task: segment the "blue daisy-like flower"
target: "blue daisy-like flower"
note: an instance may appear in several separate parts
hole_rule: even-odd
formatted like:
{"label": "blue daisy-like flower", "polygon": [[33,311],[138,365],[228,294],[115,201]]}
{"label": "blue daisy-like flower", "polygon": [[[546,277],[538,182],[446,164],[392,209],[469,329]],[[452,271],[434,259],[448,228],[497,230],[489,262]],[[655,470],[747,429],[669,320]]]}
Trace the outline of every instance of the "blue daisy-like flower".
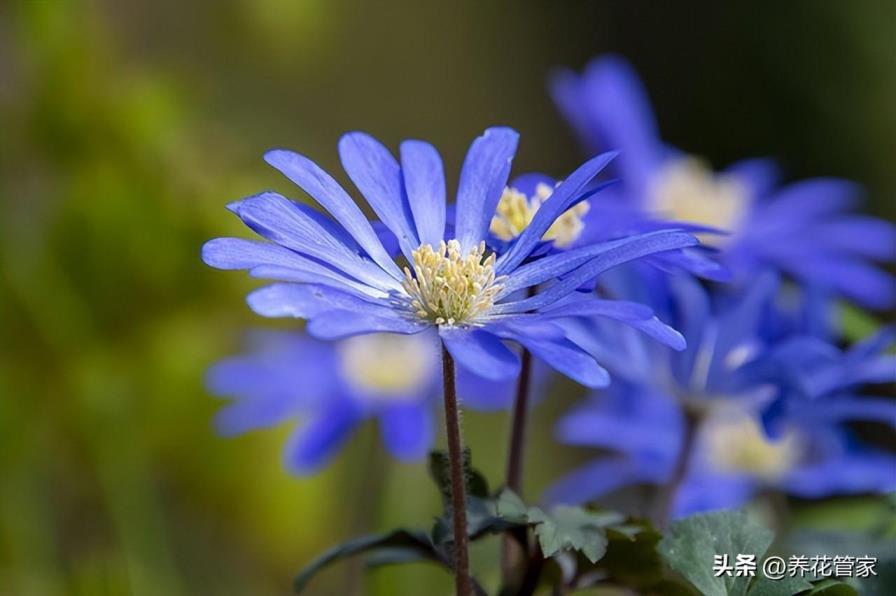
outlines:
{"label": "blue daisy-like flower", "polygon": [[[407,335],[375,333],[332,342],[315,339],[301,332],[258,331],[250,334],[246,353],[217,362],[208,372],[206,382],[211,393],[231,400],[216,416],[215,425],[220,434],[228,436],[295,421],[296,427],[285,450],[285,466],[293,473],[303,475],[315,472],[329,462],[364,422],[376,421],[386,451],[399,461],[413,461],[424,457],[432,447],[434,438],[433,416],[441,388],[441,369],[438,344],[424,334]],[[486,380],[461,370],[457,377],[458,394],[467,407],[479,410],[506,409],[513,397],[514,383]],[[533,372],[534,384],[543,384],[547,377],[544,366],[538,365]]]}
{"label": "blue daisy-like flower", "polygon": [[[285,282],[259,289],[248,296],[251,309],[264,316],[289,316],[307,319],[309,334],[322,339],[336,339],[377,332],[437,334],[458,365],[488,380],[514,377],[520,368],[519,356],[503,342],[516,341],[549,365],[586,386],[606,385],[608,373],[586,352],[567,338],[556,321],[574,315],[612,318],[651,328],[662,326],[648,307],[630,302],[608,300],[576,292],[581,285],[613,267],[645,256],[696,245],[696,238],[680,230],[662,230],[569,250],[533,261],[527,260],[559,217],[587,195],[589,182],[616,156],[612,152],[592,158],[557,185],[524,230],[500,256],[488,250],[485,241],[508,177],[518,141],[517,132],[507,128],[490,128],[472,144],[461,171],[452,226],[446,226],[446,189],[441,157],[430,144],[412,139],[401,144],[399,163],[385,147],[366,133],[349,133],[340,140],[339,151],[343,167],[378,218],[396,240],[401,256],[390,256],[375,228],[348,194],[333,178],[306,157],[290,151],[274,150],[265,159],[311,196],[330,216],[269,191],[234,203],[228,207],[249,227],[270,242],[230,238],[213,239],[203,247],[203,260],[215,268],[248,270],[252,276]],[[671,330],[656,335],[682,349],[683,339]]]}
{"label": "blue daisy-like flower", "polygon": [[633,68],[620,57],[602,57],[591,62],[581,75],[564,70],[551,80],[551,92],[557,104],[589,152],[608,146],[622,150],[615,166],[622,183],[607,192],[587,216],[603,222],[605,230],[643,229],[643,225],[660,220],[686,222],[717,233],[706,233],[700,237],[719,251],[719,258],[737,281],[747,284],[758,271],[773,267],[803,284],[815,285],[867,307],[885,309],[896,303],[896,280],[873,263],[893,261],[896,256],[896,227],[886,221],[853,213],[861,189],[849,181],[831,178],[808,179],[778,188],[776,168],[770,160],[758,159],[739,162],[717,175],[702,161],[662,143],[647,95]]}
{"label": "blue daisy-like flower", "polygon": [[[686,473],[674,494],[671,512],[674,518],[708,510],[740,507],[764,491],[773,490],[797,497],[814,499],[837,495],[886,493],[896,489],[896,454],[858,442],[832,418],[790,419],[775,439],[764,433],[756,411],[735,402],[724,402],[710,412],[698,429]],[[562,442],[578,446],[609,450],[609,454],[584,465],[563,477],[548,490],[547,499],[559,503],[580,503],[597,499],[615,490],[634,485],[662,486],[671,482],[685,433],[682,411],[664,394],[627,383],[620,383],[599,395],[595,395],[558,421],[557,435]]]}
{"label": "blue daisy-like flower", "polygon": [[[673,512],[678,515],[711,508],[738,506],[765,487],[804,497],[863,492],[882,492],[894,487],[896,459],[892,454],[856,443],[842,424],[851,421],[870,421],[896,427],[896,401],[862,395],[861,385],[896,381],[896,363],[886,350],[893,340],[889,329],[843,352],[818,337],[805,335],[781,336],[792,328],[790,318],[777,314],[779,294],[776,275],[762,275],[744,295],[709,294],[692,279],[679,276],[671,279],[673,303],[669,321],[683,332],[689,349],[677,353],[613,323],[576,320],[562,322],[571,338],[593,353],[612,372],[614,384],[565,416],[557,426],[557,438],[564,443],[610,450],[612,455],[587,464],[563,478],[548,492],[550,501],[584,502],[633,483],[661,485],[671,482],[684,449],[694,450],[687,458],[687,474],[675,497]],[[786,326],[784,331],[769,328],[776,323]]]}

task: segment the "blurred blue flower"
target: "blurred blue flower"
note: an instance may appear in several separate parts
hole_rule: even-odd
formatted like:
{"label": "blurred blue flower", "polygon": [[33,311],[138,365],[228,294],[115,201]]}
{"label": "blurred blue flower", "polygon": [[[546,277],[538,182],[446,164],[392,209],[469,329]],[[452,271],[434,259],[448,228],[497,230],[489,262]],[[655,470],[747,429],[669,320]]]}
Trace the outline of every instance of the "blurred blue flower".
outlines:
{"label": "blurred blue flower", "polygon": [[[427,335],[370,334],[333,342],[317,340],[299,332],[258,331],[250,334],[246,353],[220,361],[209,370],[206,383],[211,393],[232,399],[216,416],[216,427],[223,435],[233,435],[290,421],[300,423],[285,451],[285,465],[296,474],[308,474],[326,464],[364,421],[376,420],[387,451],[402,462],[420,459],[432,448],[434,408],[441,393],[441,368],[439,346]],[[515,387],[514,381],[491,381],[460,371],[458,377],[458,393],[463,403],[475,409],[491,410],[507,407],[511,402]],[[542,385],[547,376],[542,365],[535,366],[533,383]]]}
{"label": "blurred blue flower", "polygon": [[591,159],[567,177],[541,205],[526,228],[500,256],[486,250],[485,240],[507,180],[519,137],[508,128],[490,128],[472,144],[461,172],[452,226],[446,227],[445,181],[441,159],[434,147],[420,140],[401,143],[401,163],[380,143],[365,133],[347,133],[338,144],[342,165],[381,222],[394,236],[406,265],[403,272],[358,206],[335,180],[304,156],[280,149],[266,153],[266,160],[302,188],[333,217],[268,191],[228,206],[249,227],[271,242],[226,238],[212,240],[203,247],[203,258],[208,265],[224,269],[248,269],[253,276],[286,282],[259,289],[249,296],[250,307],[263,316],[289,316],[307,319],[309,334],[322,339],[336,339],[377,332],[438,335],[460,367],[493,381],[515,377],[520,367],[519,357],[503,341],[516,341],[555,369],[586,386],[602,386],[608,382],[607,372],[586,352],[568,339],[557,322],[572,314],[610,318],[657,330],[655,335],[681,349],[682,338],[659,322],[647,306],[577,293],[576,289],[612,267],[650,255],[697,244],[692,235],[676,230],[662,230],[583,247],[527,262],[559,217],[586,196],[589,183],[615,156],[607,153]]}
{"label": "blurred blue flower", "polygon": [[852,210],[861,191],[852,182],[830,178],[809,179],[778,188],[775,166],[768,160],[740,161],[718,175],[703,162],[662,143],[647,96],[633,68],[620,57],[604,57],[593,60],[581,75],[562,70],[550,82],[555,101],[590,153],[607,146],[622,151],[615,165],[622,183],[602,194],[600,202],[594,202],[588,216],[601,223],[604,230],[641,230],[656,219],[690,223],[729,234],[702,234],[700,240],[717,248],[721,261],[737,280],[747,285],[757,271],[770,267],[786,273],[800,283],[816,285],[868,307],[885,309],[896,303],[896,279],[873,265],[874,261],[892,261],[896,256],[896,227],[886,221],[855,214]]}
{"label": "blurred blue flower", "polygon": [[[688,474],[676,496],[674,512],[679,515],[709,508],[738,506],[765,487],[805,497],[854,492],[878,492],[896,486],[896,460],[893,455],[856,444],[841,423],[851,420],[870,420],[896,427],[896,401],[859,395],[858,386],[864,383],[896,381],[896,361],[884,352],[893,335],[886,331],[843,353],[817,337],[803,335],[784,339],[769,327],[786,318],[774,316],[780,295],[775,275],[759,276],[744,295],[708,294],[695,280],[680,276],[670,279],[674,306],[670,320],[687,338],[688,350],[676,353],[629,330],[606,322],[572,320],[563,322],[569,336],[600,359],[613,375],[613,385],[561,419],[556,433],[561,442],[610,450],[613,454],[572,472],[549,490],[549,500],[571,502],[587,501],[630,484],[664,484],[670,480],[686,434],[685,412],[698,421],[694,453],[689,457]],[[767,434],[761,422],[774,423],[774,436]]]}
{"label": "blurred blue flower", "polygon": [[[857,443],[848,432],[831,420],[823,423],[815,419],[789,419],[777,438],[771,439],[762,431],[756,412],[734,402],[723,402],[707,412],[699,427],[685,477],[674,497],[673,516],[678,517],[705,510],[740,507],[761,492],[769,489],[804,498],[818,498],[834,495],[889,492],[896,489],[896,454]],[[561,479],[548,490],[547,499],[553,502],[579,503],[596,499],[612,491],[631,485],[662,485],[670,482],[684,435],[684,422],[680,408],[668,395],[623,382],[617,385],[615,381],[609,390],[591,398],[559,421],[557,436],[564,443],[607,450],[611,453],[575,470]]]}

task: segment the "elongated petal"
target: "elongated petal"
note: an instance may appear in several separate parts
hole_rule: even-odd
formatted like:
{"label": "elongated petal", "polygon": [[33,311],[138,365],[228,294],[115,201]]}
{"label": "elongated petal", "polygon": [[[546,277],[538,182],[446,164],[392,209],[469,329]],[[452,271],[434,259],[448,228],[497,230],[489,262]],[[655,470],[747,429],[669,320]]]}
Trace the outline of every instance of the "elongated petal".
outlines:
{"label": "elongated petal", "polygon": [[387,449],[393,456],[402,461],[411,461],[418,460],[425,456],[432,446],[434,433],[433,426],[431,401],[423,401],[416,403],[403,403],[390,406],[379,416],[381,433]]}
{"label": "elongated petal", "polygon": [[273,284],[254,291],[247,297],[248,304],[256,314],[268,317],[291,317],[309,319],[328,311],[339,310],[354,310],[360,312],[371,312],[384,315],[393,314],[391,310],[379,304],[365,300],[355,295],[333,288],[321,285],[291,284]]}
{"label": "elongated petal", "polygon": [[854,206],[860,193],[860,188],[854,183],[842,179],[826,178],[815,178],[794,183],[778,191],[761,209],[757,209],[756,213],[765,222],[771,222],[781,225],[799,226],[814,218],[832,214]]}
{"label": "elongated petal", "polygon": [[618,149],[623,153],[618,166],[623,178],[635,197],[643,197],[652,175],[661,164],[665,150],[659,137],[648,96],[634,68],[622,58],[617,56],[605,56],[594,60],[586,66],[580,80],[582,98],[597,136],[595,140],[603,150]]}
{"label": "elongated petal", "polygon": [[616,248],[641,242],[645,239],[668,233],[668,231],[659,231],[612,240],[575,248],[544,257],[533,262],[520,266],[504,282],[498,298],[511,294],[525,288],[534,286],[564,275],[586,263],[595,257]]}
{"label": "elongated petal", "polygon": [[397,288],[397,282],[372,262],[365,260],[332,235],[289,200],[275,193],[267,192],[237,202],[227,206],[233,211],[252,229],[266,238],[284,247],[333,265],[359,280],[381,289]]}
{"label": "elongated petal", "polygon": [[360,132],[353,132],[343,136],[339,143],[339,152],[343,167],[382,222],[394,233],[405,256],[410,258],[411,253],[420,243],[417,237],[410,208],[403,195],[400,166],[388,149],[371,136]]}
{"label": "elongated petal", "polygon": [[464,162],[460,177],[456,204],[455,235],[461,246],[461,250],[465,253],[485,239],[488,228],[508,179],[513,158],[516,152],[519,134],[510,128],[494,127],[488,129],[472,143]]}
{"label": "elongated petal", "polygon": [[609,373],[597,363],[592,356],[588,354],[566,338],[552,338],[534,337],[524,332],[523,328],[512,329],[505,325],[496,327],[496,332],[500,337],[513,340],[524,346],[540,359],[566,376],[588,387],[596,388],[606,386],[610,380]]}
{"label": "elongated petal", "polygon": [[550,504],[565,504],[576,505],[594,500],[608,493],[633,484],[659,482],[658,466],[651,472],[649,467],[637,466],[632,460],[622,457],[611,457],[592,462],[581,467],[566,475],[548,489],[543,499]]}
{"label": "elongated petal", "polygon": [[382,298],[388,296],[386,292],[357,281],[319,262],[272,243],[233,238],[217,238],[206,243],[202,249],[202,260],[210,266],[222,269],[248,269],[253,277],[301,283],[323,283],[361,295]]}
{"label": "elongated petal", "polygon": [[519,356],[505,346],[501,340],[493,334],[480,329],[470,330],[455,328],[440,328],[439,333],[445,346],[458,365],[477,375],[487,379],[500,380],[514,377],[518,374],[520,367]]}
{"label": "elongated petal", "polygon": [[783,489],[795,495],[807,498],[816,498],[840,494],[877,493],[892,492],[896,487],[896,458],[893,454],[869,450],[854,454],[844,454],[794,468],[781,483]]}
{"label": "elongated petal", "polygon": [[565,300],[551,306],[541,312],[542,315],[552,317],[581,316],[602,316],[618,320],[629,321],[641,321],[650,319],[653,315],[652,309],[645,305],[634,302],[619,300],[605,300],[590,296],[585,297],[574,297],[570,300]]}
{"label": "elongated petal", "polygon": [[382,247],[368,220],[358,206],[339,184],[328,174],[308,158],[294,152],[285,150],[273,150],[265,153],[265,160],[306,192],[335,218],[381,268],[396,279],[402,279],[402,272]]}
{"label": "elongated petal", "polygon": [[[497,260],[496,271],[499,275],[513,270],[530,254],[550,227],[580,196],[588,183],[616,157],[617,152],[608,152],[588,160],[565,179],[542,205],[535,214],[531,222],[516,240],[508,251]],[[489,213],[489,219],[494,212],[494,208]]]}
{"label": "elongated petal", "polygon": [[366,308],[362,310],[355,309],[347,310],[330,310],[309,321],[307,328],[309,334],[320,339],[332,340],[378,332],[384,332],[408,335],[425,331],[429,327],[416,321],[410,320],[384,308]]}
{"label": "elongated petal", "polygon": [[617,246],[592,259],[549,288],[528,299],[512,303],[501,304],[499,312],[524,312],[545,307],[561,299],[585,283],[593,279],[606,270],[626,262],[654,253],[695,245],[697,241],[694,237],[682,232],[669,231],[641,238],[638,242]]}
{"label": "elongated petal", "polygon": [[285,466],[292,472],[299,475],[305,475],[315,472],[327,463],[339,450],[360,422],[361,414],[345,400],[338,400],[317,414],[292,436],[285,450]]}
{"label": "elongated petal", "polygon": [[409,140],[401,143],[400,150],[403,180],[420,243],[437,247],[444,237],[446,213],[446,198],[445,181],[442,160],[437,150],[431,144],[421,141]]}
{"label": "elongated petal", "polygon": [[388,299],[389,293],[356,281],[315,262],[310,262],[306,268],[300,269],[267,265],[262,265],[249,270],[249,275],[255,278],[302,284],[320,285],[330,287],[353,295],[363,299]]}

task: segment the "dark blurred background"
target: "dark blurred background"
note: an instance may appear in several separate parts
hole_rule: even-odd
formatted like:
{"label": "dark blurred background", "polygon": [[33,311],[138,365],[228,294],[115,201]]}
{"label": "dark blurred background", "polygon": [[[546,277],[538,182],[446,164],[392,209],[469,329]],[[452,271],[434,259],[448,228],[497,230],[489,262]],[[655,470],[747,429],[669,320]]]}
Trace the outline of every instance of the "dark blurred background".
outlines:
{"label": "dark blurred background", "polygon": [[[237,352],[246,327],[291,325],[254,317],[242,300],[254,283],[243,275],[214,272],[199,262],[199,247],[210,236],[246,234],[223,205],[269,186],[299,197],[261,159],[264,149],[282,145],[310,155],[343,180],[334,149],[341,132],[363,128],[394,146],[405,137],[424,137],[440,147],[452,180],[469,141],[487,125],[508,124],[523,133],[516,171],[538,169],[562,176],[574,167],[581,154],[545,92],[545,76],[555,65],[579,68],[592,56],[612,50],[629,58],[644,76],[666,139],[721,166],[740,157],[767,155],[778,157],[788,178],[830,174],[855,179],[867,187],[869,211],[893,219],[896,188],[896,3],[882,1],[620,2],[420,2],[321,0],[144,1],[14,0],[0,5],[0,546],[0,595],[287,594],[292,574],[316,552],[348,536],[393,525],[428,525],[439,504],[422,465],[400,465],[386,459],[373,428],[366,429],[326,472],[309,479],[290,478],[279,465],[286,428],[226,440],[215,436],[209,423],[218,404],[202,389],[203,370],[217,358]],[[448,584],[441,571],[425,568],[380,571],[363,580],[351,565],[322,574],[311,593],[417,595],[424,584],[447,594]],[[551,422],[578,390],[564,385],[536,410],[526,490],[534,498],[559,469],[571,468],[582,454],[551,445]],[[495,479],[502,471],[506,414],[467,414],[465,420],[476,463]],[[485,566],[496,558],[491,546],[474,556]]]}

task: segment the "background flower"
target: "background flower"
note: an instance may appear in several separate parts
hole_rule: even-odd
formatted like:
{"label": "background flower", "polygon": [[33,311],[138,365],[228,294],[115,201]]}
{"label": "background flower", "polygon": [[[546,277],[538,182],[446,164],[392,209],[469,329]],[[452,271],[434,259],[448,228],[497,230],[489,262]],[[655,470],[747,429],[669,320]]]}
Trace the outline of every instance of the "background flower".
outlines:
{"label": "background flower", "polygon": [[885,309],[896,303],[896,279],[874,266],[874,262],[892,262],[896,256],[896,228],[890,223],[853,212],[861,192],[855,184],[841,179],[817,178],[778,187],[776,166],[768,160],[740,161],[717,175],[705,163],[663,143],[647,95],[633,68],[622,58],[612,56],[595,59],[587,65],[580,76],[569,70],[560,71],[552,80],[551,88],[555,101],[588,150],[593,152],[610,147],[622,151],[615,168],[622,181],[616,191],[610,190],[588,217],[623,230],[661,219],[694,224],[727,233],[702,235],[702,239],[718,248],[723,263],[741,283],[748,284],[753,275],[767,267],[775,267],[804,284],[817,285],[869,307]]}

